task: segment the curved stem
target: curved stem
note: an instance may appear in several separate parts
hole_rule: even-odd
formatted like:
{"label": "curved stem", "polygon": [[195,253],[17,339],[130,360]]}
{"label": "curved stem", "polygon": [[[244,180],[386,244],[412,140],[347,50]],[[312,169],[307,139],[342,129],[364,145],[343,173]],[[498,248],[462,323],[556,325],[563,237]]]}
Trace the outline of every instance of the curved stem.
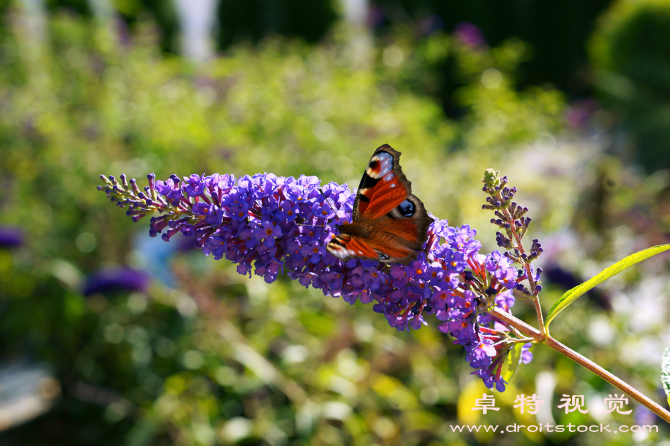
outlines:
{"label": "curved stem", "polygon": [[495,307],[490,314],[509,325],[515,328],[524,335],[531,337],[539,343],[543,343],[579,364],[590,370],[614,386],[621,390],[646,407],[668,423],[670,423],[670,412],[657,403],[602,367],[556,340],[547,334],[542,332],[509,314]]}
{"label": "curved stem", "polygon": [[[538,285],[533,277],[530,262],[521,259],[519,261],[524,269],[530,286],[530,290],[534,303],[540,332],[543,333],[543,337],[548,336],[548,332],[545,326],[538,293],[536,290]],[[516,243],[515,247],[522,255],[526,254],[522,241],[522,234],[520,234],[515,230],[508,230],[508,235],[510,239],[513,237]],[[506,219],[511,228],[515,228],[515,221],[509,209],[506,208],[502,210],[502,214]],[[502,199],[502,197],[499,192],[499,198]]]}

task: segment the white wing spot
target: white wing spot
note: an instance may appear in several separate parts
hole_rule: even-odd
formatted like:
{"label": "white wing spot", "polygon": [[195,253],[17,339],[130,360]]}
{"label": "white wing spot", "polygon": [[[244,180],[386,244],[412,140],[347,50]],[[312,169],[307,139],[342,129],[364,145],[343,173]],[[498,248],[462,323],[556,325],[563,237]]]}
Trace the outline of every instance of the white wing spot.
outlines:
{"label": "white wing spot", "polygon": [[358,251],[358,254],[360,255],[364,254],[360,251]]}
{"label": "white wing spot", "polygon": [[348,257],[348,254],[346,250],[338,246],[327,246],[328,251],[333,255],[341,259]]}
{"label": "white wing spot", "polygon": [[387,174],[384,178],[384,179],[386,182],[390,182],[394,177],[394,174],[392,173]]}
{"label": "white wing spot", "polygon": [[396,186],[395,182],[394,184],[391,184],[390,187],[392,188],[396,187]]}
{"label": "white wing spot", "polygon": [[392,171],[393,165],[393,158],[390,154],[386,153],[380,153],[371,158],[371,163],[375,161],[379,162],[378,172],[374,172],[371,168],[366,169],[366,173],[371,177],[375,179],[383,177]]}
{"label": "white wing spot", "polygon": [[390,154],[386,153],[379,153],[378,157],[381,163],[381,169],[380,176],[382,176],[390,172],[392,168],[393,161],[393,157]]}

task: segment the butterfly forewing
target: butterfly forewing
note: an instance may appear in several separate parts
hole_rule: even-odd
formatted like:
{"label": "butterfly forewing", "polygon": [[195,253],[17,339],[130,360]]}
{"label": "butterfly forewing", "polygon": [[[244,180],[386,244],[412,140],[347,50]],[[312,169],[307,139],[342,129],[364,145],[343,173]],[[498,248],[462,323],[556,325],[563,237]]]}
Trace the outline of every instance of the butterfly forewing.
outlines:
{"label": "butterfly forewing", "polygon": [[381,217],[389,212],[411,194],[411,183],[407,180],[400,167],[399,162],[400,152],[396,151],[387,145],[383,145],[375,151],[369,162],[358,189],[354,206],[354,220],[363,215],[373,219]]}

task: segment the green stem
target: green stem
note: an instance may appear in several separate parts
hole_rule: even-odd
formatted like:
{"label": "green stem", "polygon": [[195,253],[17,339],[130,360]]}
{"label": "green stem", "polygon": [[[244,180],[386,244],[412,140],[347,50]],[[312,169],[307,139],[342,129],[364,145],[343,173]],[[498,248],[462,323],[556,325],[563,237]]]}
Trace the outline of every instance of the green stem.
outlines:
{"label": "green stem", "polygon": [[550,336],[507,313],[498,308],[494,308],[489,314],[490,314],[516,329],[523,334],[532,338],[538,343],[542,343],[555,350],[579,364],[585,367],[611,384],[621,390],[656,414],[670,424],[670,412],[657,403],[602,367],[585,357],[564,345]]}

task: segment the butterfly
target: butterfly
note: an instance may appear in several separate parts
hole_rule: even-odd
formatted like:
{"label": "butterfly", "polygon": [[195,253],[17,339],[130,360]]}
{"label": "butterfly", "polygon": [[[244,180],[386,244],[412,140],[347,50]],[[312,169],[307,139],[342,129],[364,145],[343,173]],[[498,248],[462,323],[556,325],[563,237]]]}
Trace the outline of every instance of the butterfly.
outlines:
{"label": "butterfly", "polygon": [[428,237],[427,230],[433,219],[429,217],[421,200],[411,194],[411,184],[404,175],[399,163],[400,152],[385,144],[376,149],[369,162],[356,194],[354,205],[352,222],[334,226],[340,232],[326,246],[327,252],[344,261],[354,258],[370,259],[388,263],[398,263],[406,265],[416,259]]}

